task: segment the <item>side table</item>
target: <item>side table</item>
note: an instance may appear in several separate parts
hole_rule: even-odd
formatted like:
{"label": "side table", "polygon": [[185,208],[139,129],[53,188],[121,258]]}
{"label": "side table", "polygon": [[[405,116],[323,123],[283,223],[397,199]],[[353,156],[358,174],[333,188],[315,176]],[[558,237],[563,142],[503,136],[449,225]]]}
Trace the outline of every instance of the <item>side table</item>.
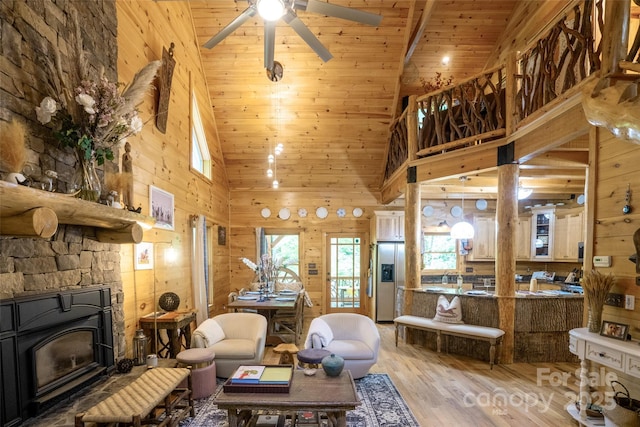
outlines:
{"label": "side table", "polygon": [[[191,323],[195,321],[196,315],[196,311],[190,311],[186,312],[153,313],[139,319],[140,326],[151,341],[151,351],[161,357],[175,358],[183,347],[182,338],[184,335],[184,348],[189,348],[191,339]],[[160,330],[165,330],[168,340],[165,342]],[[158,348],[156,348],[156,341],[153,334],[156,333]]]}

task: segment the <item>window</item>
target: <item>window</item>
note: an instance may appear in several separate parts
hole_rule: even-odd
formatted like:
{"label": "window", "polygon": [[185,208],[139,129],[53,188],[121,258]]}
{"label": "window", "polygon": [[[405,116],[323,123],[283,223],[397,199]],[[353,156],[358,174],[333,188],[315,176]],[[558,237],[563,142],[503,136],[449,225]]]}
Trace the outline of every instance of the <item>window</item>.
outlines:
{"label": "window", "polygon": [[191,167],[210,179],[211,179],[211,158],[208,147],[202,122],[195,95],[192,95],[192,132],[191,155]]}
{"label": "window", "polygon": [[422,255],[423,265],[423,269],[428,270],[445,270],[452,271],[457,270],[457,263],[456,240],[452,238],[447,234],[429,233],[423,233],[423,250]]}
{"label": "window", "polygon": [[299,234],[285,234],[286,232],[269,231],[265,229],[265,236],[266,250],[262,253],[268,253],[275,259],[282,261],[284,267],[292,271],[297,275],[300,276],[299,255]]}

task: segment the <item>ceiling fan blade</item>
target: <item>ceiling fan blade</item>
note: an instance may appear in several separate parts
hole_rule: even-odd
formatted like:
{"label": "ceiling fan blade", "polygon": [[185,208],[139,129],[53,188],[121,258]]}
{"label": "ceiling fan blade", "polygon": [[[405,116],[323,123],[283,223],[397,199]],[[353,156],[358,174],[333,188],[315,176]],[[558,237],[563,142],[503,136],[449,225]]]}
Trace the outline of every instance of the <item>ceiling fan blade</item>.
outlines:
{"label": "ceiling fan blade", "polygon": [[239,27],[251,17],[253,17],[257,13],[257,9],[253,4],[246,9],[217,34],[207,41],[203,46],[204,47],[210,49],[217,45],[219,43],[225,38]]}
{"label": "ceiling fan blade", "polygon": [[289,10],[283,18],[287,24],[289,24],[294,30],[316,53],[325,63],[334,57],[315,36],[301,20],[290,10]]}
{"label": "ceiling fan blade", "polygon": [[308,0],[306,10],[308,12],[316,13],[339,18],[357,22],[377,27],[379,26],[383,16],[368,12],[315,0]]}
{"label": "ceiling fan blade", "polygon": [[274,65],[274,55],[275,37],[276,21],[268,21],[264,20],[264,65],[267,70],[272,70]]}

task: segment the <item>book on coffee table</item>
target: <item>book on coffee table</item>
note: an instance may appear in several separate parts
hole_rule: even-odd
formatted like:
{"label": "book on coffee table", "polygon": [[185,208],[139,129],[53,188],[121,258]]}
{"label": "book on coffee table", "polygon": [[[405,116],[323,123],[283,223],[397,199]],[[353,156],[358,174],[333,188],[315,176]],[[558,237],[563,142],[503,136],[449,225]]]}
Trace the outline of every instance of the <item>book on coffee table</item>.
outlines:
{"label": "book on coffee table", "polygon": [[266,367],[262,365],[241,365],[231,377],[231,383],[244,384],[258,384],[263,373]]}
{"label": "book on coffee table", "polygon": [[290,388],[293,375],[293,365],[260,365],[258,366],[240,366],[236,372],[227,380],[223,386],[224,392],[249,393],[288,393]]}

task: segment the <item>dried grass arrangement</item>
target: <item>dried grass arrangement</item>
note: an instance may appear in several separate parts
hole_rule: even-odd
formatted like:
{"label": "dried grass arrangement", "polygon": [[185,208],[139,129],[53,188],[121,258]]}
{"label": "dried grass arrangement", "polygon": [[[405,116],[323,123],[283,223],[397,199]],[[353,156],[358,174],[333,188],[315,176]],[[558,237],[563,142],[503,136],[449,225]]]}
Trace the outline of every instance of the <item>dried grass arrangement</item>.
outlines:
{"label": "dried grass arrangement", "polygon": [[3,135],[0,139],[0,170],[4,172],[13,173],[21,173],[26,161],[25,136],[25,130],[23,124],[13,120],[10,122],[0,121],[0,135]]}
{"label": "dried grass arrangement", "polygon": [[588,325],[589,331],[599,333],[601,325],[602,310],[608,294],[615,283],[615,277],[611,273],[605,275],[595,270],[593,270],[584,276],[582,284],[583,290],[589,306],[589,320]]}

